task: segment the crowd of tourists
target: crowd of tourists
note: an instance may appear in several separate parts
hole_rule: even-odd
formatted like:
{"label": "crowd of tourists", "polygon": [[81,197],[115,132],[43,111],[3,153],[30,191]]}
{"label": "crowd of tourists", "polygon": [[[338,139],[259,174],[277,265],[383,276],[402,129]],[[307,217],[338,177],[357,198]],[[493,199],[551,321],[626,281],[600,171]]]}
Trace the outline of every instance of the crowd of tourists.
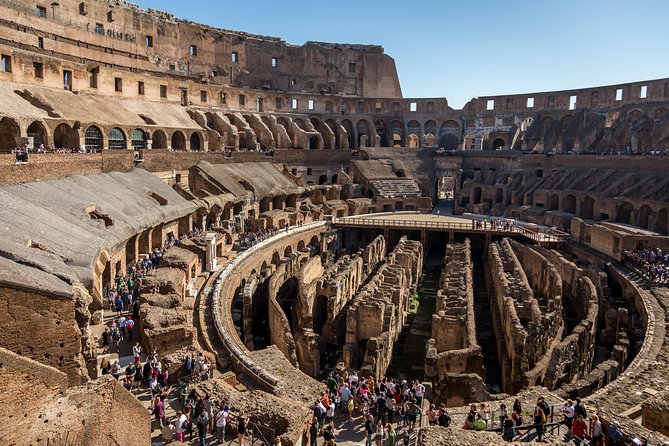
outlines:
{"label": "crowd of tourists", "polygon": [[622,260],[632,265],[649,281],[655,283],[669,283],[669,253],[664,253],[660,248],[654,249],[632,250],[624,250]]}
{"label": "crowd of tourists", "polygon": [[471,222],[471,229],[484,229],[484,230],[489,228],[494,231],[514,231],[516,227],[516,223],[514,219],[501,218],[497,219],[492,218],[490,219],[473,219]]}

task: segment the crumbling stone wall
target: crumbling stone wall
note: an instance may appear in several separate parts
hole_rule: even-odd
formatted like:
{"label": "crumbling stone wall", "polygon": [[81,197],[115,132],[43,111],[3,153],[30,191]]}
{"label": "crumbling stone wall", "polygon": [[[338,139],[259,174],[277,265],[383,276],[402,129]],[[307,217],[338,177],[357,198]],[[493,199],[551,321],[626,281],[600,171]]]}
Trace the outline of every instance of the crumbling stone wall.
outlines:
{"label": "crumbling stone wall", "polygon": [[393,347],[406,319],[411,299],[416,289],[418,276],[422,270],[423,256],[423,248],[420,242],[410,241],[404,236],[389,255],[384,263],[369,281],[353,299],[346,315],[346,343],[344,347],[344,363],[346,367],[361,369],[362,373],[379,378],[383,376],[390,363]]}
{"label": "crumbling stone wall", "polygon": [[[435,385],[439,390],[437,398],[452,403],[456,399],[463,404],[470,401],[479,401],[481,396],[476,393],[485,392],[483,359],[481,349],[476,340],[476,326],[474,313],[473,274],[473,265],[471,257],[471,245],[468,238],[463,244],[449,244],[446,248],[444,267],[440,279],[440,288],[437,293],[436,313],[432,317],[432,337],[426,344],[425,372],[426,377],[434,382],[443,382],[443,386]],[[464,385],[455,384],[457,379],[468,382]]]}

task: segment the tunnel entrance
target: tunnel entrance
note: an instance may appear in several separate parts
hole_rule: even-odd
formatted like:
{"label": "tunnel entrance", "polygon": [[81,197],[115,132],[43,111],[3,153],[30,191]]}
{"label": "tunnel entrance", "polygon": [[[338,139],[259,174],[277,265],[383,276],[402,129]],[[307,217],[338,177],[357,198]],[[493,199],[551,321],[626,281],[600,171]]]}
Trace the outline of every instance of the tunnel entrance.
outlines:
{"label": "tunnel entrance", "polygon": [[295,313],[294,309],[296,300],[298,295],[299,283],[297,278],[290,278],[280,287],[277,293],[276,299],[282,309],[288,320],[291,332],[294,332],[294,327]]}

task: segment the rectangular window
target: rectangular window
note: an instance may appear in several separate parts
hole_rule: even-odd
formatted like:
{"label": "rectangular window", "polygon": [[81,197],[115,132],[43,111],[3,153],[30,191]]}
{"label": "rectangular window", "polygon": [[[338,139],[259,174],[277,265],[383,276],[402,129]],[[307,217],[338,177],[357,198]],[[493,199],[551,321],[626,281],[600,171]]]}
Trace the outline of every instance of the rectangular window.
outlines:
{"label": "rectangular window", "polygon": [[527,105],[526,103],[527,108],[533,108],[534,106],[534,98],[532,97],[527,99]]}
{"label": "rectangular window", "polygon": [[487,100],[486,109],[489,110],[494,110],[494,106],[495,102],[494,100]]}
{"label": "rectangular window", "polygon": [[[382,110],[382,103],[380,102],[376,102],[375,105],[375,111],[377,112],[381,112]],[[429,106],[430,102],[429,104],[428,102],[428,108]]]}
{"label": "rectangular window", "polygon": [[146,39],[145,40],[147,49],[148,48],[153,48],[154,45],[153,36],[149,35],[146,35]]}
{"label": "rectangular window", "polygon": [[262,98],[257,98],[256,101],[256,111],[259,112],[263,112],[264,110],[264,99]]}
{"label": "rectangular window", "polygon": [[211,77],[217,77],[218,75],[217,71],[212,71],[211,73]]}
{"label": "rectangular window", "polygon": [[175,71],[176,69],[176,65],[174,64],[169,64],[168,69],[169,67],[169,71]]}
{"label": "rectangular window", "polygon": [[207,102],[207,91],[203,90],[201,90],[200,95],[200,102],[205,103]]}
{"label": "rectangular window", "polygon": [[577,96],[576,95],[572,95],[569,99],[569,110],[574,110],[576,105],[577,100]]}
{"label": "rectangular window", "polygon": [[325,104],[325,108],[326,112],[332,112],[333,110],[333,102],[331,101],[326,100]]}
{"label": "rectangular window", "polygon": [[298,99],[292,99],[291,103],[291,107],[293,110],[297,110],[299,104]]}
{"label": "rectangular window", "polygon": [[241,106],[245,106],[245,95],[241,94],[240,96],[239,94],[239,105]]}
{"label": "rectangular window", "polygon": [[12,71],[12,65],[11,56],[5,55],[1,55],[0,63],[0,67],[2,72],[11,73]]}
{"label": "rectangular window", "polygon": [[506,101],[506,110],[513,110],[515,105],[514,100],[513,98],[507,98]]}
{"label": "rectangular window", "polygon": [[280,109],[282,108],[282,98],[278,97],[275,100],[275,109],[279,110]]}
{"label": "rectangular window", "polygon": [[35,13],[37,17],[43,18],[47,18],[47,10],[45,6],[36,6],[36,8]]}
{"label": "rectangular window", "polygon": [[623,98],[623,89],[617,89],[615,95],[615,101],[621,101]]}
{"label": "rectangular window", "polygon": [[189,55],[193,57],[197,56],[198,52],[197,46],[195,45],[190,45],[189,51]]}
{"label": "rectangular window", "polygon": [[225,92],[221,92],[220,95],[220,103],[222,104],[226,104],[227,99],[226,94]]}
{"label": "rectangular window", "polygon": [[434,102],[428,102],[427,105],[427,111],[429,112],[433,112],[434,110]]}
{"label": "rectangular window", "polygon": [[68,70],[64,70],[63,73],[64,90],[71,91],[72,91],[73,85],[72,72]]}
{"label": "rectangular window", "polygon": [[44,38],[42,37],[38,37],[38,48],[43,49],[44,49]]}
{"label": "rectangular window", "polygon": [[115,78],[115,91],[118,92],[122,92],[122,82],[123,84],[122,78]]}
{"label": "rectangular window", "polygon": [[399,113],[400,107],[400,106],[399,102],[393,102],[392,105],[392,109],[393,113]]}
{"label": "rectangular window", "polygon": [[415,102],[411,102],[410,105],[410,112],[416,112],[417,110],[417,103]]}
{"label": "rectangular window", "polygon": [[277,68],[278,66],[278,61],[276,57],[273,57],[271,60],[271,64],[272,68]]}
{"label": "rectangular window", "polygon": [[359,103],[358,101],[357,112],[360,113],[364,113],[366,110],[365,102],[364,101],[360,101]]}
{"label": "rectangular window", "polygon": [[88,8],[86,3],[85,2],[81,2],[79,5],[79,14],[82,15],[87,15],[88,13]]}
{"label": "rectangular window", "polygon": [[95,28],[95,32],[98,34],[103,34],[105,33],[104,29],[104,25],[101,23],[96,23]]}
{"label": "rectangular window", "polygon": [[145,93],[145,85],[143,81],[138,81],[138,95],[144,95]]}
{"label": "rectangular window", "polygon": [[314,110],[315,106],[315,104],[314,100],[310,99],[308,101],[308,110]]}
{"label": "rectangular window", "polygon": [[640,91],[639,99],[643,99],[647,98],[647,86],[643,85],[645,86],[641,86]]}
{"label": "rectangular window", "polygon": [[114,11],[109,11],[107,14],[107,20],[109,23],[114,22],[115,18],[114,13]]}
{"label": "rectangular window", "polygon": [[34,74],[35,78],[43,79],[43,64],[41,63],[34,62],[33,64],[34,70]]}
{"label": "rectangular window", "polygon": [[99,68],[93,68],[90,72],[90,77],[89,82],[90,88],[92,88],[97,89],[97,85]]}
{"label": "rectangular window", "polygon": [[554,108],[555,104],[555,96],[548,96],[547,101],[547,108],[551,109]]}
{"label": "rectangular window", "polygon": [[311,175],[313,174],[312,169],[313,168],[307,168],[307,175]]}
{"label": "rectangular window", "polygon": [[167,86],[165,85],[160,85],[160,97],[163,98],[167,98]]}
{"label": "rectangular window", "polygon": [[591,93],[591,106],[597,106],[599,103],[599,92],[597,91],[595,91]]}
{"label": "rectangular window", "polygon": [[237,63],[238,61],[238,53],[236,52],[232,52],[231,57],[231,59],[233,63]]}
{"label": "rectangular window", "polygon": [[349,63],[349,73],[356,73],[357,69],[356,63]]}

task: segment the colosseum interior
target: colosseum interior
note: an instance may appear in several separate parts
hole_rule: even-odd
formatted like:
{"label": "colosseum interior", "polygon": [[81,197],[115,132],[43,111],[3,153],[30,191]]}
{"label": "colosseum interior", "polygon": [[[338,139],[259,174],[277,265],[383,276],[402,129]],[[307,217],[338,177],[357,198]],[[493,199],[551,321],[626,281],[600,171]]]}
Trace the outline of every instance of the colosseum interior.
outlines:
{"label": "colosseum interior", "polygon": [[[179,384],[230,406],[231,418],[247,415],[256,444],[310,445],[312,416],[330,375],[420,380],[427,389],[412,445],[503,444],[499,434],[460,429],[471,403],[487,402],[493,410],[518,398],[531,408],[539,394],[555,407],[555,421],[562,420],[562,402],[580,397],[590,416],[599,415],[609,442],[614,429],[627,440],[669,441],[669,261],[656,251],[669,247],[669,78],[573,90],[472,98],[462,109],[453,109],[445,98],[403,98],[394,60],[379,46],[309,42],[295,47],[278,38],[213,28],[119,0],[0,1],[0,333],[1,405],[8,412],[0,426],[2,444],[81,445],[164,444],[166,432],[151,422],[151,395],[143,383],[138,390],[123,385],[125,366],[134,361],[129,343],[139,341],[142,365],[153,350],[170,377],[163,383],[167,420],[174,420]],[[119,312],[136,318],[133,341],[109,342],[106,331],[118,318],[109,295],[128,281],[128,292],[138,303]],[[353,421],[337,420],[338,444],[363,444],[362,421],[357,413]],[[452,428],[427,426],[429,404],[446,405],[454,421]],[[186,374],[184,357],[201,353],[212,371],[208,379]],[[562,445],[564,430],[550,417],[547,441]],[[104,366],[117,360],[123,369],[112,377]],[[533,442],[532,435],[517,435],[516,441]]]}

